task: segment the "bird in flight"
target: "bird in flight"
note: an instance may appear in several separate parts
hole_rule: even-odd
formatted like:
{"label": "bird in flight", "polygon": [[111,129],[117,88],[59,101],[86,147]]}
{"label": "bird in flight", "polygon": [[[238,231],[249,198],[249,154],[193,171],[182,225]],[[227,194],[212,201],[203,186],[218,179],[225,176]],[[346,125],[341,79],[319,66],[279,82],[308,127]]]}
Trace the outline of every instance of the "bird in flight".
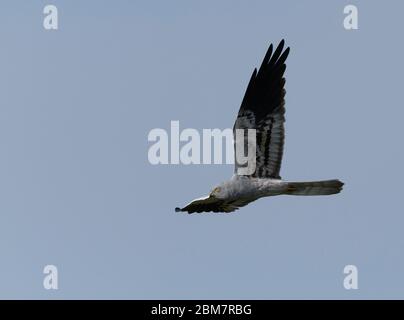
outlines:
{"label": "bird in flight", "polygon": [[[235,172],[231,179],[220,184],[211,191],[209,195],[192,201],[183,208],[175,208],[176,212],[198,213],[203,212],[232,212],[260,198],[278,195],[292,195],[309,196],[338,194],[342,189],[343,183],[337,179],[307,182],[292,182],[281,180],[280,173],[284,142],[285,100],[285,80],[284,75],[286,68],[285,62],[289,53],[290,47],[284,50],[284,40],[282,40],[274,52],[271,43],[258,71],[254,69],[239,110],[233,129],[234,140],[236,141],[236,131],[241,130],[254,130],[255,134],[253,150],[254,164],[253,171],[246,174],[239,174],[243,166],[235,159]],[[248,149],[244,146],[252,141],[244,134],[242,138],[244,144],[243,153]],[[237,142],[235,142],[235,156],[238,152],[237,147]]]}

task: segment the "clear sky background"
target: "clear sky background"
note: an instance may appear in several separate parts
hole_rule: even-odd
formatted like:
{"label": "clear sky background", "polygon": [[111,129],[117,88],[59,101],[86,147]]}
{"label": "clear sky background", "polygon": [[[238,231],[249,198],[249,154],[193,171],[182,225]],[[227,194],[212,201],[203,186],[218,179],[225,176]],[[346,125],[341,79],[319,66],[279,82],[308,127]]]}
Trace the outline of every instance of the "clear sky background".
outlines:
{"label": "clear sky background", "polygon": [[[402,38],[404,5],[401,1],[105,1],[0,1],[0,298],[125,298],[191,298],[269,299],[274,298],[404,298],[403,126],[402,83],[404,48]],[[175,213],[174,208],[208,192],[213,185],[232,176],[232,165],[150,165],[147,156],[149,145],[147,135],[152,128],[169,129],[171,120],[179,120],[181,128],[228,128],[232,126],[253,68],[259,65],[269,44],[279,42],[283,37],[292,49],[287,62],[286,141],[281,177],[290,180],[307,180],[339,178],[347,184],[342,194],[330,197],[276,197],[259,200],[233,214],[190,215]],[[43,27],[43,6],[54,3],[59,10],[59,31],[46,31]],[[348,31],[343,28],[343,7],[351,2],[359,8],[359,30]],[[59,290],[48,291],[43,288],[43,267],[49,264],[57,265],[59,273]],[[359,269],[359,290],[345,290],[343,268],[351,263]]]}

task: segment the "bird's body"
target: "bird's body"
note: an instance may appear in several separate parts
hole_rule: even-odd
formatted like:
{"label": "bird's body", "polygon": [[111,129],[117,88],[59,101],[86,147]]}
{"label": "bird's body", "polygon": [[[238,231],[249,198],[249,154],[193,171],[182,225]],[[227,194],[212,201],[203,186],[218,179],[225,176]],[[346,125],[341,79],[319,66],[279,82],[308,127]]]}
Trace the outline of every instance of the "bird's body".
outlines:
{"label": "bird's body", "polygon": [[[250,156],[249,161],[255,165],[250,173],[240,173],[245,166],[235,161],[235,173],[231,179],[220,184],[206,197],[194,200],[183,208],[176,208],[176,212],[231,212],[260,198],[285,194],[290,195],[329,195],[339,193],[342,189],[343,183],[336,179],[310,182],[291,182],[283,181],[279,175],[283,153],[284,139],[285,104],[284,97],[286,92],[284,88],[285,82],[284,74],[286,67],[285,62],[289,52],[289,48],[283,51],[284,41],[282,41],[274,52],[271,44],[258,71],[254,69],[234,125],[234,136],[236,141],[236,130],[255,130],[254,149],[255,153]],[[251,141],[248,135],[243,135],[241,149],[244,155]],[[235,142],[235,153],[240,152],[239,145],[240,141]]]}
{"label": "bird's body", "polygon": [[255,197],[261,198],[261,197],[278,195],[283,193],[287,188],[287,183],[280,179],[264,178],[250,178],[247,176],[242,176],[234,174],[231,179],[224,182],[219,185],[221,192],[217,193],[217,197],[234,201],[234,200]]}

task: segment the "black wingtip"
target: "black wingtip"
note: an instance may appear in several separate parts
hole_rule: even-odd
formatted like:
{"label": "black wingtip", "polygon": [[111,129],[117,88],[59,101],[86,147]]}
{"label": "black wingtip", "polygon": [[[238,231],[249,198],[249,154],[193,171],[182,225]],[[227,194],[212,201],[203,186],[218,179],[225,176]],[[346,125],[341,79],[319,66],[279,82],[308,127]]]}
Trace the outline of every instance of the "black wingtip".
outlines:
{"label": "black wingtip", "polygon": [[175,212],[181,212],[182,210],[178,207],[176,207],[175,210]]}

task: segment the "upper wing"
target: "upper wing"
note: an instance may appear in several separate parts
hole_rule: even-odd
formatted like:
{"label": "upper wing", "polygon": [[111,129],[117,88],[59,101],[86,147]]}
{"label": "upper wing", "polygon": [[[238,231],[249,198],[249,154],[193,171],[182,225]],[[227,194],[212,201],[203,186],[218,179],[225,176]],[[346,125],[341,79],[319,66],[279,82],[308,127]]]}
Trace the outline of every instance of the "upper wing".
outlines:
{"label": "upper wing", "polygon": [[194,200],[183,208],[175,208],[175,212],[188,212],[189,214],[197,212],[197,213],[206,212],[224,212],[228,213],[236,210],[240,207],[244,206],[258,198],[243,199],[239,199],[231,201],[228,201],[214,197],[210,196],[205,197]]}
{"label": "upper wing", "polygon": [[[236,140],[235,129],[256,129],[256,168],[252,176],[257,177],[274,178],[279,179],[280,170],[283,152],[284,138],[284,115],[285,111],[284,104],[284,97],[286,92],[284,88],[285,82],[284,74],[286,67],[285,62],[289,52],[289,47],[283,51],[284,43],[283,39],[273,53],[273,45],[271,44],[258,71],[255,69],[249,82],[233,129],[234,133],[234,140]],[[242,166],[235,161],[235,170]],[[245,146],[248,140],[245,136],[244,140]]]}

